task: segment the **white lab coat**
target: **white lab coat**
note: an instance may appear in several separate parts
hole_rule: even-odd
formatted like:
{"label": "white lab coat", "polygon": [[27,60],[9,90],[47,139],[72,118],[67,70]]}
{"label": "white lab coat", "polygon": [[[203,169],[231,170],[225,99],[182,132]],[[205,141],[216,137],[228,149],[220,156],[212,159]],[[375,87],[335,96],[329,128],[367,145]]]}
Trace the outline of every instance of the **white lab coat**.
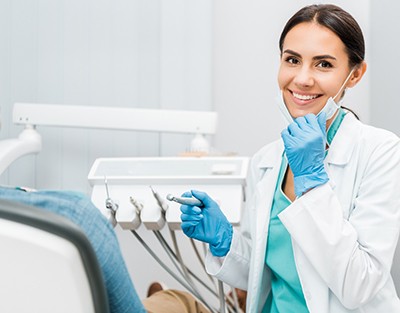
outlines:
{"label": "white lab coat", "polygon": [[[296,266],[304,294],[310,313],[391,313],[400,312],[400,304],[390,272],[399,235],[400,223],[400,142],[397,136],[387,131],[362,124],[350,112],[344,119],[330,147],[324,163],[331,181],[310,191],[296,200],[278,216],[291,236]],[[264,147],[253,157],[250,165],[247,195],[247,203],[242,216],[240,231],[235,229],[230,252],[223,258],[217,258],[208,253],[206,260],[206,266],[209,273],[231,285],[248,291],[247,312],[260,312],[270,289],[270,273],[265,264],[265,254],[268,232],[269,216],[283,151],[283,142],[279,140]]]}

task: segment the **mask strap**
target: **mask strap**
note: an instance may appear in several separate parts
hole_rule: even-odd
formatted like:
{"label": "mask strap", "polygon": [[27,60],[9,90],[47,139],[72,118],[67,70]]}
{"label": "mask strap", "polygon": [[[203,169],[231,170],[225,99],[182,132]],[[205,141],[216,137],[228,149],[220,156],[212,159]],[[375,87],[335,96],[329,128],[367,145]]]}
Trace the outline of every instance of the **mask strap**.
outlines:
{"label": "mask strap", "polygon": [[334,101],[336,102],[335,100],[340,93],[341,93],[343,88],[346,84],[355,70],[355,67],[353,67],[349,74],[342,85],[337,93],[333,98]]}

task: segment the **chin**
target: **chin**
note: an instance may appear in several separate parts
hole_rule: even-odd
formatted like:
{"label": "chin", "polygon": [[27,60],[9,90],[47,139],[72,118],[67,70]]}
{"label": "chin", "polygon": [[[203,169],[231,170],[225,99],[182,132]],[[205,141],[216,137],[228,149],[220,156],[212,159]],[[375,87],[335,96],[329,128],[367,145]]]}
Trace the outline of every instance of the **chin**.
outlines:
{"label": "chin", "polygon": [[317,115],[319,113],[319,109],[318,111],[312,110],[291,110],[290,113],[291,114],[293,118],[297,118],[303,116],[304,116],[311,113],[315,115]]}
{"label": "chin", "polygon": [[291,111],[290,112],[291,116],[294,118],[296,118],[304,116],[308,114],[309,113],[310,113],[309,111],[299,110],[293,110]]}

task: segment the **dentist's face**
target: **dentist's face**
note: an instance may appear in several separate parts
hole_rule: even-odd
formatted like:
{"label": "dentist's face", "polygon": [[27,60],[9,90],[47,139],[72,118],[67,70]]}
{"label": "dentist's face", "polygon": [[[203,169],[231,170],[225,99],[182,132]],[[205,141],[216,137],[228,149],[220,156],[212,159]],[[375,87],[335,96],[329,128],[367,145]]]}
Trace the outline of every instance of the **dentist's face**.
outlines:
{"label": "dentist's face", "polygon": [[[350,72],[348,55],[345,50],[345,46],[338,36],[327,28],[315,23],[308,22],[299,24],[289,31],[284,41],[278,78],[279,87],[282,91],[286,105],[291,115],[296,118],[311,113],[317,114],[325,105],[329,97],[333,97],[337,94]],[[335,100],[341,99],[339,94]]]}

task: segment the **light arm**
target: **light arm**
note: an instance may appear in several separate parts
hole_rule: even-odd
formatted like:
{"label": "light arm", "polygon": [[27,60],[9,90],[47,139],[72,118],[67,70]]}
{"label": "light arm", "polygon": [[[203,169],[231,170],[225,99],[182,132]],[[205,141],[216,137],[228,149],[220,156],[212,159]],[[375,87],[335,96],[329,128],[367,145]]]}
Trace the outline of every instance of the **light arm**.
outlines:
{"label": "light arm", "polygon": [[0,175],[16,160],[21,157],[28,154],[37,153],[41,150],[41,137],[39,133],[31,125],[27,125],[25,129],[21,133],[18,138],[4,140],[0,141]]}

